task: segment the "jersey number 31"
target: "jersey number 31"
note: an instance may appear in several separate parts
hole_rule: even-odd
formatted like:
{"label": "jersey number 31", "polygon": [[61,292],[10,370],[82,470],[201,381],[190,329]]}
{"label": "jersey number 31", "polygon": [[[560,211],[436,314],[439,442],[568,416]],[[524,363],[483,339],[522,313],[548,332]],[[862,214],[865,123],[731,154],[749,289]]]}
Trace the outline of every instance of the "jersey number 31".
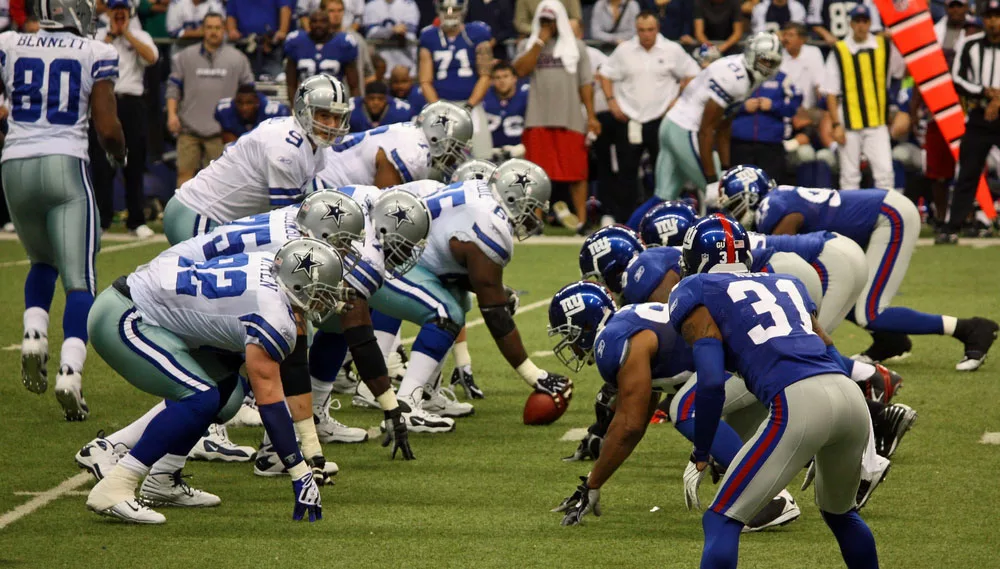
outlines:
{"label": "jersey number 31", "polygon": [[[759,323],[748,331],[748,336],[755,345],[761,345],[773,338],[791,335],[793,329],[786,312],[787,303],[779,304],[779,299],[762,283],[751,280],[732,281],[727,288],[727,294],[734,303],[738,303],[748,298],[750,292],[759,299],[750,305],[755,314],[759,316],[769,315],[773,321],[772,325],[766,327]],[[779,279],[776,284],[776,288],[787,296],[795,310],[800,321],[802,330],[809,335],[813,333],[811,317],[806,308],[804,300],[794,282],[786,279]]]}

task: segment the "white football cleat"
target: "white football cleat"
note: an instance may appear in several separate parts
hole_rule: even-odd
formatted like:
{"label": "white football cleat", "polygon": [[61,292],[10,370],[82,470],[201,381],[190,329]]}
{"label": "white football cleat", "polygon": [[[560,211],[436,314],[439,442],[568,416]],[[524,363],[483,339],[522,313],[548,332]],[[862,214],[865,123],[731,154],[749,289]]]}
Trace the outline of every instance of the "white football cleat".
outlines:
{"label": "white football cleat", "polygon": [[247,396],[237,412],[230,420],[225,423],[226,427],[262,427],[263,423],[256,405],[255,399],[251,396]]}
{"label": "white football cleat", "polygon": [[252,460],[255,453],[254,447],[236,445],[229,439],[225,426],[213,423],[191,451],[187,457],[192,460],[197,460],[227,462],[248,462]]}
{"label": "white football cleat", "polygon": [[745,525],[742,532],[746,533],[760,531],[772,527],[782,526],[792,522],[801,516],[801,511],[791,494],[787,490],[783,490],[752,519],[750,523]]}
{"label": "white football cleat", "polygon": [[352,405],[356,407],[380,410],[381,408],[371,391],[363,381],[359,381],[357,384],[357,389],[354,396],[352,398]]}
{"label": "white football cleat", "polygon": [[876,456],[875,459],[878,465],[875,471],[869,472],[863,470],[862,477],[857,495],[857,509],[859,510],[864,507],[877,487],[884,481],[887,476],[891,466],[891,461],[880,456]]}
{"label": "white football cleat", "polygon": [[263,444],[257,452],[254,462],[254,474],[258,476],[267,477],[274,477],[286,475],[287,471],[275,452],[271,444]]}
{"label": "white football cleat", "polygon": [[67,365],[62,365],[57,375],[55,387],[55,395],[64,412],[64,416],[67,421],[85,421],[89,414],[89,409],[82,394],[82,375]]}
{"label": "white football cleat", "polygon": [[336,393],[345,394],[351,394],[355,393],[357,384],[359,383],[359,378],[351,368],[351,364],[347,363],[341,368],[332,384],[332,391]]}
{"label": "white football cleat", "polygon": [[403,396],[398,399],[407,405],[412,411],[401,413],[408,431],[413,432],[440,433],[450,432],[454,430],[455,426],[454,420],[430,413],[421,408],[422,402],[416,402],[410,397]]}
{"label": "white football cleat", "polygon": [[80,468],[89,471],[99,482],[111,471],[120,459],[130,450],[123,444],[115,445],[104,437],[104,431],[99,431],[97,437],[82,447],[75,456],[75,461]]}
{"label": "white football cleat", "polygon": [[88,499],[87,508],[100,515],[114,518],[128,523],[141,524],[162,524],[166,522],[166,518],[161,514],[147,507],[135,499],[130,499],[118,503],[110,507],[101,509],[91,506]]}
{"label": "white football cleat", "polygon": [[139,500],[144,504],[150,506],[203,507],[211,507],[218,506],[222,500],[216,495],[190,487],[186,482],[181,474],[181,469],[174,472],[149,473],[140,487]]}
{"label": "white football cleat", "polygon": [[48,350],[47,336],[37,331],[25,331],[21,345],[21,371],[23,385],[30,391],[42,395],[48,388],[47,372]]}
{"label": "white football cleat", "polygon": [[[364,429],[350,427],[336,420],[330,414],[328,409],[318,414],[314,414],[314,422],[318,438],[323,443],[358,443],[365,442],[368,438],[368,432]],[[336,402],[335,410],[340,410],[340,401],[335,399],[330,403]]]}
{"label": "white football cleat", "polygon": [[423,408],[428,412],[445,417],[451,417],[453,418],[471,416],[474,412],[474,408],[472,404],[458,401],[456,395],[452,389],[445,387],[439,387],[436,391],[432,392],[427,399],[422,402]]}

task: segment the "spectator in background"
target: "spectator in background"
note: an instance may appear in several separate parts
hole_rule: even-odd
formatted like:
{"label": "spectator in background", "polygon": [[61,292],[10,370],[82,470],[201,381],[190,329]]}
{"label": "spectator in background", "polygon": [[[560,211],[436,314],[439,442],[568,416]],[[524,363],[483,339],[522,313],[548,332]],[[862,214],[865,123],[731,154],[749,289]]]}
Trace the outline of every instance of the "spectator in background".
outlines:
{"label": "spectator in background", "polygon": [[[598,226],[602,227],[616,223],[611,208],[615,203],[619,190],[618,177],[619,167],[615,144],[618,123],[609,111],[608,104],[603,91],[603,77],[600,70],[610,57],[594,46],[588,45],[587,50],[593,75],[594,111],[601,128],[600,133],[590,144],[588,154],[590,192],[596,199],[600,212]],[[588,214],[591,212],[588,199]]]}
{"label": "spectator in background", "polygon": [[[600,126],[593,109],[593,76],[585,44],[574,36],[565,7],[556,0],[543,0],[538,6],[532,24],[532,34],[513,65],[519,77],[530,77],[530,88],[522,140],[526,150],[526,158],[542,167],[553,182],[567,183],[577,219],[577,232],[582,234],[586,218],[588,167],[585,133],[594,138],[600,133]],[[581,104],[586,112],[586,120],[581,110]]]}
{"label": "spectator in background", "polygon": [[[148,153],[152,161],[159,161],[164,152],[164,139],[165,141],[163,86],[170,72],[170,46],[164,46],[164,51],[157,63],[146,68],[144,77],[146,106],[147,110]],[[171,0],[141,0],[138,11],[144,30],[155,40],[169,38],[170,35],[167,30],[167,14]]]}
{"label": "spectator in background", "polygon": [[492,148],[486,118],[480,105],[489,87],[493,58],[490,28],[481,22],[465,22],[465,4],[463,0],[441,0],[438,6],[440,25],[427,27],[420,33],[418,79],[428,104],[443,100],[466,106],[470,109],[474,130],[472,145],[473,155],[479,158],[488,157]]}
{"label": "spectator in background", "polygon": [[779,32],[790,22],[805,24],[806,20],[806,9],[796,0],[764,0],[755,5],[751,14],[751,33],[770,32]]}
{"label": "spectator in background", "polygon": [[590,26],[590,34],[592,39],[616,46],[634,37],[636,32],[632,25],[641,10],[637,0],[598,0],[591,15]]}
{"label": "spectator in background", "polygon": [[[138,7],[138,14],[144,30],[154,39],[170,37],[167,28],[167,15],[171,1],[169,0],[141,0]],[[167,58],[161,58],[162,61]]]}
{"label": "spectator in background", "polygon": [[[515,7],[514,27],[520,36],[527,37],[533,34],[533,21],[538,8],[543,0],[516,0]],[[563,5],[574,31],[581,28],[582,16],[581,0],[557,0]]]}
{"label": "spectator in background", "polygon": [[752,164],[764,169],[773,180],[780,184],[786,182],[786,154],[784,145],[786,121],[795,115],[802,102],[802,95],[784,73],[779,71],[774,78],[766,80],[742,105],[733,120],[731,134],[731,150],[732,164]]}
{"label": "spectator in background", "polygon": [[483,107],[485,111],[492,140],[493,160],[498,163],[506,158],[523,157],[525,152],[522,142],[522,136],[524,129],[524,120],[527,107],[529,84],[518,85],[517,76],[512,65],[504,60],[494,65],[491,76],[492,83],[483,100]]}
{"label": "spectator in background", "polygon": [[779,34],[784,48],[782,62],[779,68],[802,95],[802,108],[809,109],[815,108],[817,103],[818,89],[823,82],[824,62],[822,53],[818,47],[806,44],[808,37],[808,31],[804,24],[796,22],[790,22],[784,26],[783,31]]}
{"label": "spectator in background", "polygon": [[[367,77],[366,78],[366,83],[370,83],[383,78],[387,74],[388,65],[385,59],[378,53],[372,53],[371,57],[372,69],[372,75]],[[413,71],[412,67],[405,66],[408,70],[411,74]]]}
{"label": "spectator in background", "polygon": [[381,126],[409,121],[414,114],[406,101],[388,95],[388,89],[385,83],[381,81],[376,81],[367,85],[364,97],[358,96],[351,99],[350,132],[363,132]]}
{"label": "spectator in background", "polygon": [[699,44],[694,37],[693,21],[694,17],[694,0],[641,0],[641,8],[652,12],[657,16],[660,26],[661,33],[666,38],[686,46],[694,46]]}
{"label": "spectator in background", "polygon": [[[141,239],[152,237],[154,233],[146,224],[144,209],[144,189],[143,178],[145,170],[147,141],[143,78],[145,68],[156,63],[159,57],[159,53],[150,35],[144,31],[130,26],[131,10],[128,0],[109,0],[107,4],[109,11],[109,26],[96,31],[95,39],[112,45],[119,56],[119,76],[114,86],[117,103],[117,115],[124,131],[129,160],[123,168],[128,216],[126,226],[131,234]],[[98,139],[96,131],[90,127],[90,161],[94,190],[103,229],[109,229],[114,217],[113,190],[116,169],[108,161]]]}
{"label": "spectator in background", "polygon": [[713,44],[723,56],[738,52],[738,43],[743,34],[742,8],[740,0],[695,0],[694,9],[694,37],[700,44]]}
{"label": "spectator in background", "polygon": [[[339,31],[358,31],[361,25],[364,9],[365,0],[342,0],[340,4],[342,13],[341,17],[342,27]],[[306,31],[310,31],[309,22],[309,16],[317,10],[322,9],[329,11],[332,10],[325,0],[299,0],[296,4],[295,13],[300,28]]]}
{"label": "spectator in background", "polygon": [[509,60],[510,52],[506,42],[517,37],[514,27],[514,7],[513,0],[469,0],[468,5],[467,20],[481,22],[489,26],[493,34],[493,52],[495,60]]}
{"label": "spectator in background", "polygon": [[956,46],[966,38],[965,28],[967,24],[966,19],[969,13],[968,0],[948,0],[946,17],[940,19],[934,26],[937,40],[950,67],[953,60]]}
{"label": "spectator in background", "polygon": [[[291,29],[293,0],[227,0],[227,31],[230,41],[237,41],[244,37],[248,42],[243,49],[250,59],[255,75],[266,74],[273,78],[281,72],[282,56],[282,47]],[[255,35],[256,41],[248,41]]]}
{"label": "spectator in background", "polygon": [[642,152],[648,152],[651,162],[655,164],[659,149],[659,130],[661,119],[677,98],[681,90],[701,69],[680,44],[670,41],[660,35],[658,21],[653,13],[643,12],[632,23],[637,36],[619,45],[601,68],[602,89],[610,111],[616,121],[615,145],[617,150],[619,169],[619,191],[613,204],[604,203],[618,221],[627,219],[642,197],[644,202],[646,196],[639,193],[638,172]]}
{"label": "spectator in background", "polygon": [[193,177],[197,171],[222,154],[221,126],[213,118],[218,101],[235,93],[240,85],[253,84],[254,77],[248,60],[244,54],[235,48],[224,44],[224,20],[220,14],[207,14],[198,29],[204,34],[203,42],[184,48],[172,57],[172,69],[167,86],[167,128],[177,139],[177,187]]}
{"label": "spectator in background", "polygon": [[396,66],[392,71],[390,75],[390,89],[392,96],[398,99],[407,101],[414,116],[420,112],[426,103],[421,88],[415,85],[409,69],[404,66]]}
{"label": "spectator in background", "polygon": [[[811,26],[814,33],[819,36],[823,43],[831,45],[849,36],[851,32],[850,19],[849,15],[855,6],[859,4],[856,0],[810,0],[808,7],[807,24]],[[871,31],[876,32],[881,31],[882,27],[878,12],[871,0],[861,0],[872,15]]]}
{"label": "spectator in background", "polygon": [[[358,55],[355,66],[358,72],[359,82],[359,91],[363,94],[364,84],[369,78],[374,76],[374,69],[372,61],[372,51],[363,35],[352,27],[345,27],[346,7],[344,0],[323,0],[321,8],[327,11],[330,20],[331,30],[334,34],[343,32],[355,40],[358,51]],[[355,27],[360,27],[360,18],[353,23]],[[352,2],[357,0],[347,0]]]}
{"label": "spectator in background", "polygon": [[223,144],[228,144],[234,142],[241,136],[252,130],[262,122],[270,118],[292,116],[288,106],[278,101],[271,101],[262,93],[258,92],[252,84],[239,85],[235,96],[221,99],[216,106],[214,117],[221,128],[221,135]]}
{"label": "spectator in background", "polygon": [[[412,72],[415,68],[413,48],[408,43],[416,40],[420,14],[414,0],[373,0],[366,4],[363,18],[366,39],[386,42],[377,49],[387,68],[403,65],[409,68]],[[376,69],[376,79],[383,79],[387,70],[383,68],[380,75]]]}
{"label": "spectator in background", "polygon": [[290,35],[285,43],[285,72],[287,91],[292,100],[300,82],[319,73],[325,73],[333,76],[346,83],[352,95],[359,94],[359,80],[356,62],[358,55],[357,43],[353,37],[344,33],[333,33],[328,13],[323,10],[316,10],[310,16],[310,31],[297,30]]}
{"label": "spectator in background", "polygon": [[167,31],[174,38],[199,39],[205,36],[202,24],[205,18],[209,13],[218,14],[225,18],[225,6],[220,0],[174,0],[170,3],[167,13]]}
{"label": "spectator in background", "polygon": [[[828,148],[833,142],[830,119],[825,110],[827,101],[819,95],[819,89],[824,81],[824,60],[820,48],[806,44],[809,32],[804,24],[789,21],[780,34],[783,47],[783,58],[779,69],[802,96],[801,106],[791,121],[793,138],[786,145],[787,154],[786,167],[796,168],[796,184],[820,187],[832,186],[832,168],[837,165],[833,152]],[[814,147],[814,141],[822,147],[818,152]],[[816,168],[821,168],[823,172],[817,173]]]}

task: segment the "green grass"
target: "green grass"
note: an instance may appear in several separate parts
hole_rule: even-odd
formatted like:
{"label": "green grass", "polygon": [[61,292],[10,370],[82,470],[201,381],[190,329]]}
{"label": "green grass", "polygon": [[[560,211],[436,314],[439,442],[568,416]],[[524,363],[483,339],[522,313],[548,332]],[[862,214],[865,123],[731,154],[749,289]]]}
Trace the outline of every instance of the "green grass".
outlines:
{"label": "green grass", "polygon": [[[288,481],[253,477],[250,465],[190,464],[191,483],[222,496],[222,507],[203,510],[162,509],[169,522],[163,527],[129,527],[86,512],[83,496],[64,496],[0,531],[0,567],[196,567],[299,566],[366,567],[696,567],[702,546],[700,516],[683,508],[681,476],[691,446],[667,425],[653,426],[633,456],[602,491],[603,518],[588,517],[583,527],[561,528],[558,515],[547,511],[572,491],[590,465],[560,462],[576,445],[558,440],[568,428],[588,426],[592,417],[592,397],[600,382],[593,367],[574,377],[578,393],[567,415],[551,427],[524,427],[519,419],[527,388],[502,360],[483,326],[470,330],[475,371],[488,396],[452,434],[412,436],[417,462],[389,461],[387,452],[374,442],[326,447],[326,455],[341,466],[336,486],[323,489],[325,520],[313,525],[290,522],[291,494]],[[919,410],[920,419],[896,456],[893,472],[863,513],[874,530],[884,568],[928,569],[1000,567],[997,552],[1000,448],[977,444],[983,431],[1000,431],[995,402],[1000,399],[996,360],[974,375],[953,371],[962,346],[949,338],[914,338],[914,356],[895,366],[906,380],[900,399]],[[0,515],[30,500],[15,491],[46,491],[78,472],[71,457],[99,429],[116,430],[146,410],[156,399],[135,390],[92,353],[86,369],[85,392],[93,413],[88,423],[65,423],[52,393],[37,397],[20,386],[18,351],[0,351],[4,380],[0,384]],[[995,279],[986,277],[996,258],[996,249],[918,248],[897,303],[921,310],[1000,318]],[[778,530],[743,537],[741,568],[843,568],[839,554],[808,493],[798,492],[799,478],[791,486],[804,512],[800,521]],[[547,298],[576,274],[574,247],[564,246],[520,246],[507,273],[509,285],[529,291],[522,304]],[[0,348],[20,342],[21,285],[27,266],[1,268]],[[102,287],[149,258],[163,245],[149,245],[99,256],[98,268]],[[517,316],[529,352],[550,349],[543,308]],[[846,323],[835,336],[841,350],[848,355],[866,347],[867,337]],[[350,409],[347,396],[341,396],[345,409],[336,416],[349,425],[369,427],[378,423],[379,413]],[[58,352],[61,293],[53,309],[50,346]],[[23,257],[16,243],[0,242],[0,263]],[[233,429],[233,439],[255,445],[261,430]],[[553,357],[535,358],[547,369],[561,370]],[[704,485],[702,502],[710,500],[711,484]]]}

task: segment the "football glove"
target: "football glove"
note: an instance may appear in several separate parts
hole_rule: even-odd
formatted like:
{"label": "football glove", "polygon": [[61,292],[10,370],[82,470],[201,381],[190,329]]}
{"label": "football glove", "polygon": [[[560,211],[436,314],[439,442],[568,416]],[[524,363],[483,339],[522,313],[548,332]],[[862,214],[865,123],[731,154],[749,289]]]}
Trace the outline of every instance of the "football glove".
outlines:
{"label": "football glove", "polygon": [[569,462],[575,461],[594,460],[599,456],[601,447],[603,443],[603,437],[596,435],[589,431],[586,436],[582,439],[573,455],[565,457],[561,460]]}
{"label": "football glove", "polygon": [[504,285],[506,296],[506,308],[510,316],[514,316],[520,306],[520,301],[518,291],[506,285]]}
{"label": "football glove", "polygon": [[813,481],[815,477],[815,460],[810,460],[805,476],[800,489],[804,491],[810,486]]}
{"label": "football glove", "polygon": [[402,414],[405,403],[400,402],[398,408],[384,412],[383,428],[386,433],[381,444],[384,448],[391,446],[391,459],[395,459],[397,452],[401,452],[403,460],[414,460],[415,457],[408,441],[408,432]]}
{"label": "football glove", "polygon": [[307,512],[308,514],[308,521],[311,522],[317,521],[322,519],[321,495],[312,471],[311,470],[302,476],[292,481],[295,498],[295,504],[293,512],[293,520],[300,521],[304,519]]}
{"label": "football glove", "polygon": [[549,394],[554,398],[561,397],[568,401],[572,397],[573,381],[567,377],[554,373],[542,370],[543,375],[537,379],[534,387],[536,391]]}
{"label": "football glove", "polygon": [[305,459],[306,463],[310,466],[315,481],[318,486],[334,485],[333,476],[339,471],[335,464],[326,462],[325,457],[320,455]]}
{"label": "football glove", "polygon": [[565,499],[555,508],[551,511],[565,514],[561,522],[563,526],[580,524],[584,515],[591,512],[598,517],[602,514],[599,503],[600,497],[600,489],[592,489],[587,486],[587,476],[580,476],[581,483],[573,494]]}
{"label": "football glove", "polygon": [[718,483],[725,471],[722,467],[711,458],[709,460],[706,468],[699,472],[696,467],[696,463],[692,454],[683,475],[685,495],[685,503],[688,509],[692,509],[692,506],[700,510],[701,508],[700,500],[698,496],[698,489],[704,478],[709,473],[713,483]]}
{"label": "football glove", "polygon": [[705,206],[711,208],[722,208],[721,201],[719,182],[715,181],[707,184],[705,190]]}

